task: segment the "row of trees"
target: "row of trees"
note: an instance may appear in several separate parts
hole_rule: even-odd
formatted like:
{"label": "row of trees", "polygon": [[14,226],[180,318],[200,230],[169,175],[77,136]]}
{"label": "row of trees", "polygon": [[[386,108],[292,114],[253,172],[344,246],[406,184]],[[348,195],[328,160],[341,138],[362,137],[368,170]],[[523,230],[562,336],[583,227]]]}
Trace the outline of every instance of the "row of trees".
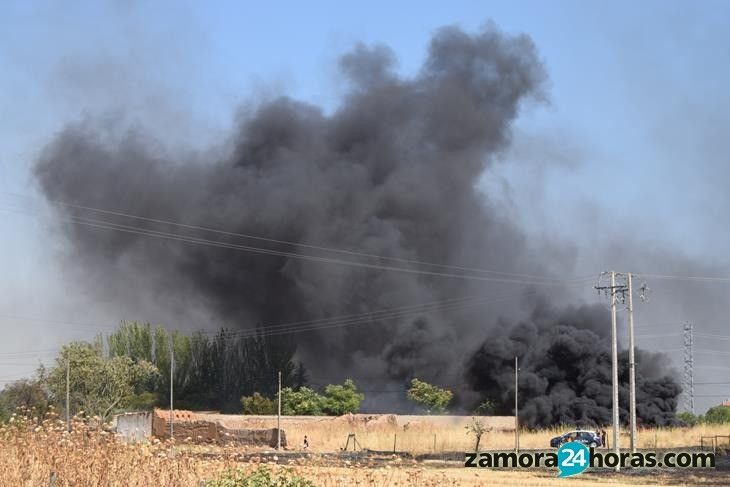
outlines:
{"label": "row of trees", "polygon": [[[306,386],[296,389],[289,387],[283,388],[281,392],[281,400],[282,414],[287,415],[340,415],[359,411],[360,405],[364,398],[364,394],[358,391],[356,385],[351,379],[346,379],[342,385],[327,385],[323,395]],[[271,399],[256,392],[251,396],[244,396],[241,400],[244,414],[275,414],[277,410],[278,394]]]}
{"label": "row of trees", "polygon": [[271,397],[277,391],[278,371],[282,372],[282,382],[285,386],[298,388],[307,384],[306,372],[302,364],[293,362],[297,344],[285,337],[270,338],[262,334],[244,335],[224,329],[211,336],[202,331],[186,335],[176,331],[171,333],[161,327],[153,328],[148,324],[125,322],[107,339],[109,356],[128,357],[134,361],[146,361],[156,366],[160,374],[148,390],[156,395],[155,401],[161,404],[169,401],[171,355],[174,359],[173,375],[175,404],[180,408],[198,410],[216,410],[229,413],[240,412],[240,397],[258,392]]}
{"label": "row of trees", "polygon": [[730,423],[730,406],[725,406],[721,405],[710,408],[704,415],[696,415],[690,412],[684,412],[677,414],[677,418],[687,425],[692,426],[699,424],[726,424]]}
{"label": "row of trees", "polygon": [[[364,398],[364,394],[358,390],[355,384],[351,379],[347,379],[342,385],[329,385],[325,387],[323,395],[306,386],[296,389],[288,387],[282,389],[282,414],[289,415],[340,415],[359,411],[360,405]],[[446,408],[453,397],[453,392],[427,383],[418,379],[413,379],[407,393],[407,397],[418,404],[429,414],[439,414],[445,412]],[[271,398],[262,395],[257,392],[252,395],[242,397],[241,401],[244,414],[275,414],[277,409],[278,394]]]}
{"label": "row of trees", "polygon": [[51,405],[65,408],[67,368],[69,372],[71,410],[108,419],[112,413],[121,410],[142,410],[169,404],[172,365],[175,407],[183,409],[212,410],[234,413],[240,412],[241,394],[251,394],[255,391],[271,395],[277,390],[277,372],[282,371],[282,381],[287,387],[300,388],[306,384],[306,372],[303,366],[294,362],[295,345],[289,340],[280,338],[275,341],[261,334],[245,335],[223,329],[211,336],[203,332],[185,334],[134,322],[123,322],[117,330],[105,339],[99,335],[93,342],[75,342],[65,345],[50,368],[41,366],[33,379],[8,384],[0,394],[0,419],[9,415],[18,407],[34,407],[41,413]]}
{"label": "row of trees", "polygon": [[[295,345],[281,338],[274,341],[261,334],[244,336],[224,329],[212,336],[199,331],[188,335],[177,332],[168,333],[164,328],[133,322],[126,322],[104,340],[100,335],[92,342],[75,342],[65,345],[50,368],[40,366],[34,378],[8,384],[0,393],[0,420],[8,417],[17,407],[34,408],[34,414],[43,415],[52,404],[64,410],[68,372],[71,412],[81,412],[107,420],[115,413],[122,410],[145,410],[169,404],[171,363],[174,386],[174,400],[176,408],[198,410],[216,410],[229,413],[274,414],[276,410],[278,371],[282,371],[282,412],[286,415],[339,415],[359,411],[364,395],[349,378],[342,384],[330,384],[320,393],[307,386],[307,374],[302,364],[294,362]],[[413,379],[407,396],[430,413],[443,413],[453,396],[450,391]]]}

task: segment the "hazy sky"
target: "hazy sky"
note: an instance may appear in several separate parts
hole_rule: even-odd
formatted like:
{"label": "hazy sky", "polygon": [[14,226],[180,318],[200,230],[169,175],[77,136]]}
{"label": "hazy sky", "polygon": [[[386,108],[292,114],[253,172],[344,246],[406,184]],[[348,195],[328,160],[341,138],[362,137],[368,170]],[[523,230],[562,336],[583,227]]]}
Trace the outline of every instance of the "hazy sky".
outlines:
{"label": "hazy sky", "polygon": [[[252,2],[118,2],[4,2],[0,25],[0,258],[3,277],[0,293],[0,325],[7,329],[0,347],[0,381],[16,378],[53,352],[7,355],[11,353],[51,349],[67,338],[89,336],[89,329],[9,317],[113,325],[130,313],[115,303],[96,303],[75,282],[67,282],[56,257],[60,244],[50,237],[46,221],[8,210],[20,201],[14,194],[38,197],[29,170],[49,139],[66,124],[88,116],[125,117],[152,125],[167,144],[202,150],[222,142],[242,102],[285,93],[332,110],[343,90],[335,68],[336,58],[358,42],[388,44],[397,55],[401,73],[410,74],[421,65],[431,33],[441,25],[456,24],[469,31],[490,20],[510,34],[525,33],[533,39],[550,75],[546,103],[525,107],[515,127],[513,148],[504,158],[518,163],[502,165],[484,178],[485,194],[505,201],[507,210],[530,233],[563,242],[576,261],[568,276],[597,273],[615,265],[632,265],[639,272],[669,274],[681,269],[704,269],[709,275],[730,276],[728,211],[730,96],[730,2],[676,2],[541,2],[378,2]],[[655,295],[636,319],[655,325],[640,334],[678,333],[684,320],[693,320],[700,332],[730,335],[725,319],[730,284],[675,284],[670,288],[662,281],[650,282]],[[727,355],[709,353],[696,355],[696,382],[727,377]],[[681,337],[663,337],[642,342],[650,349],[681,349]],[[698,341],[698,347],[730,353],[730,340]],[[697,395],[730,394],[729,386],[697,388]],[[721,397],[697,398],[702,408],[720,401]],[[679,365],[682,353],[671,352]]]}

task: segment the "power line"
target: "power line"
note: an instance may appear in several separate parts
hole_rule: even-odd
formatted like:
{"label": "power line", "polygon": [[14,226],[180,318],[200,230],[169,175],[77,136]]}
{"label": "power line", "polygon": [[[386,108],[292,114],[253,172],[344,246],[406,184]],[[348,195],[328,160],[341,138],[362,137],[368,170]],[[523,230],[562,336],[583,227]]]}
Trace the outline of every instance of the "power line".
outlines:
{"label": "power line", "polygon": [[[112,230],[175,241],[190,243],[194,244],[269,255],[282,256],[325,263],[339,264],[357,267],[447,278],[453,278],[492,282],[538,285],[564,285],[565,281],[542,281],[499,278],[495,277],[448,273],[367,263],[322,257],[288,251],[281,251],[251,246],[218,241],[166,232],[82,217],[72,216],[68,217],[59,217],[59,219],[72,223],[91,227]],[[22,213],[28,213],[28,211],[16,210],[1,207],[0,210],[15,211]],[[585,278],[575,278],[576,281],[583,281],[591,279],[589,276]]]}
{"label": "power line", "polygon": [[[486,304],[519,295],[528,295],[535,294],[528,291],[524,293],[520,292],[507,293],[496,297],[476,297],[454,298],[427,303],[390,308],[362,313],[317,319],[267,325],[262,325],[254,329],[224,332],[226,336],[237,336],[242,335],[259,336],[278,332],[307,331],[311,329],[319,329],[321,325],[328,327],[329,325],[338,326],[371,322],[372,321],[405,317],[413,314],[428,313],[439,311],[462,309],[468,307]],[[5,316],[10,319],[57,323],[70,326],[81,326],[99,328],[99,325],[57,320],[50,320],[38,318],[29,318],[17,316]],[[203,334],[220,334],[221,330],[196,332]],[[118,328],[118,324],[113,327]]]}
{"label": "power line", "polygon": [[33,350],[26,351],[8,352],[0,352],[0,357],[15,356],[33,354],[42,354],[53,353],[59,351],[58,347],[53,349]]}
{"label": "power line", "polygon": [[726,351],[714,350],[694,350],[695,353],[713,354],[718,355],[730,355],[730,352]]}
{"label": "power line", "polygon": [[730,340],[730,336],[701,333],[695,333],[695,337],[706,338],[715,339],[726,340]]}
{"label": "power line", "polygon": [[[485,298],[476,302],[459,304],[459,303],[437,307],[430,309],[420,310],[382,315],[375,317],[367,317],[356,319],[338,321],[312,325],[281,327],[270,331],[265,328],[261,328],[236,332],[226,333],[226,336],[231,337],[247,338],[266,337],[291,334],[317,330],[321,330],[367,323],[371,322],[375,319],[379,320],[388,319],[402,318],[410,315],[430,312],[462,309],[470,306],[474,306],[509,298],[515,295],[506,295],[493,300]],[[531,293],[524,293],[527,295],[536,293],[536,291]]]}
{"label": "power line", "polygon": [[657,338],[674,337],[678,337],[683,335],[680,333],[670,333],[668,334],[643,334],[635,335],[636,338]]}
{"label": "power line", "polygon": [[[490,298],[483,298],[470,302],[458,303],[466,299],[473,300],[475,298],[466,298],[456,299],[454,303],[423,309],[419,309],[408,311],[398,311],[397,307],[395,312],[385,311],[374,317],[366,313],[364,317],[359,318],[356,314],[354,319],[347,319],[322,323],[316,321],[304,322],[305,326],[289,326],[292,324],[281,324],[282,328],[277,328],[271,331],[264,329],[245,330],[238,332],[221,332],[220,330],[214,333],[221,333],[225,340],[237,338],[242,339],[285,335],[303,332],[335,328],[372,322],[374,320],[401,318],[417,313],[421,313],[450,310],[454,310],[471,306],[482,305],[491,302],[496,302],[513,297],[521,293],[511,293]],[[57,353],[61,349],[47,349],[30,351],[8,352],[6,358],[28,358],[34,354],[49,353]],[[528,295],[536,293],[537,291],[525,293]],[[5,356],[0,352],[0,357]]]}
{"label": "power line", "polygon": [[26,321],[33,322],[57,324],[80,327],[101,328],[108,327],[106,328],[118,327],[118,325],[108,325],[67,321],[33,317],[26,317],[14,315],[8,315],[0,314],[0,318],[10,320]]}
{"label": "power line", "polygon": [[[693,348],[694,353],[710,354],[723,355],[730,355],[730,351],[714,350],[709,350],[705,349],[705,350]],[[665,353],[684,352],[684,348],[679,349],[659,349],[654,351]]]}
{"label": "power line", "polygon": [[[159,223],[231,236],[253,239],[325,251],[340,253],[384,261],[396,262],[481,273],[527,278],[533,281],[524,281],[507,280],[482,276],[482,280],[493,280],[497,282],[508,282],[554,284],[565,282],[549,276],[540,276],[491,270],[462,266],[432,263],[416,260],[385,256],[319,246],[232,232],[205,227],[158,219],[150,218],[102,209],[51,201],[59,205],[130,218],[148,222]],[[135,233],[162,238],[178,237],[177,239],[192,243],[207,244],[218,246],[224,246],[253,252],[343,264],[403,271],[417,271],[413,269],[389,266],[385,266],[352,261],[346,261],[305,254],[293,251],[279,251],[272,249],[215,241],[198,237],[188,236],[129,225],[120,224],[98,219],[70,215],[59,218],[73,223]],[[447,277],[455,277],[475,278],[479,276],[470,276],[423,270],[419,273]],[[40,212],[24,208],[19,209],[12,208],[0,208],[4,210],[36,215]],[[590,277],[569,279],[566,281],[590,279]]]}
{"label": "power line", "polygon": [[[363,313],[284,323],[263,325],[253,329],[225,332],[224,335],[228,338],[250,338],[279,335],[362,324],[380,320],[403,318],[414,314],[429,313],[440,311],[452,311],[502,301],[519,295],[528,296],[536,293],[538,291],[528,291],[524,292],[520,290],[496,296],[480,297],[475,296],[459,298],[454,298],[426,303],[371,311]],[[49,320],[37,318],[27,318],[14,316],[10,319],[26,319],[34,321],[50,322],[72,326],[78,326],[99,327],[93,324],[56,320]],[[220,334],[221,330],[214,331],[200,331],[197,333],[208,334]]]}
{"label": "power line", "polygon": [[644,277],[663,280],[673,280],[688,281],[711,282],[725,282],[730,283],[730,277],[697,276],[684,276],[670,275],[648,274],[642,273],[641,276]]}
{"label": "power line", "polygon": [[[454,298],[421,304],[390,308],[361,313],[345,315],[341,315],[333,317],[274,324],[265,324],[261,325],[261,329],[269,330],[289,327],[299,325],[303,325],[333,322],[355,318],[363,318],[378,319],[381,314],[387,314],[400,311],[412,311],[416,313],[429,310],[431,307],[470,301],[481,299],[477,297],[465,297],[463,298]],[[218,333],[218,331],[206,331],[202,333]]]}
{"label": "power line", "polygon": [[[561,282],[590,279],[590,277],[579,277],[562,280],[549,276],[491,270],[465,266],[436,263],[418,260],[379,255],[358,251],[265,237],[248,233],[234,232],[206,226],[190,224],[158,218],[147,217],[124,212],[81,205],[56,200],[46,199],[48,203],[59,206],[148,222],[168,225],[211,233],[291,246],[381,260],[442,268],[515,277],[521,277],[556,282]],[[730,282],[730,277],[718,276],[690,276],[641,273],[640,276],[656,279],[667,280],[699,281],[714,282]],[[7,195],[33,202],[33,198],[29,196],[10,192],[2,191]],[[71,215],[70,218],[83,218]],[[111,225],[117,225],[111,222],[104,222]]]}

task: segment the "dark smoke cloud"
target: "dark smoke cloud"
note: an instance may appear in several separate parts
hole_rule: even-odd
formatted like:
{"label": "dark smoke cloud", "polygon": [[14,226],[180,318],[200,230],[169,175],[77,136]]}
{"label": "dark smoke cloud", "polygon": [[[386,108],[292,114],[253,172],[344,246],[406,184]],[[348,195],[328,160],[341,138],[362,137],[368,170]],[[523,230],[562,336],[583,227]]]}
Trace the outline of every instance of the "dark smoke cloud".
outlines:
{"label": "dark smoke cloud", "polygon": [[[495,335],[487,339],[472,357],[468,372],[473,388],[495,403],[499,412],[508,414],[514,410],[514,356],[519,357],[520,418],[529,428],[555,424],[603,425],[611,423],[612,400],[610,318],[604,306],[594,305],[556,309],[541,300],[535,305],[531,318],[510,326],[503,322]],[[673,424],[680,388],[668,369],[668,359],[665,355],[638,350],[636,354],[637,420],[639,424],[664,425]],[[623,351],[619,357],[619,379],[620,417],[623,422],[628,422],[628,351]]]}
{"label": "dark smoke cloud", "polygon": [[[546,74],[529,37],[505,35],[491,24],[472,35],[452,26],[436,31],[425,61],[418,74],[407,78],[394,71],[395,57],[388,47],[359,45],[341,58],[339,68],[349,88],[333,113],[286,97],[256,103],[241,112],[227,146],[196,154],[152,138],[143,126],[110,120],[88,119],[65,128],[45,149],[33,171],[46,199],[282,240],[358,251],[390,257],[532,274],[547,274],[570,258],[551,244],[529,242],[500,206],[477,188],[481,176],[493,166],[510,144],[511,125],[526,103],[544,100]],[[161,307],[203,308],[220,323],[246,329],[269,324],[352,314],[466,296],[511,292],[513,300],[486,307],[444,311],[296,335],[300,356],[315,375],[351,375],[365,382],[400,384],[414,376],[447,384],[463,371],[464,359],[484,337],[498,315],[518,316],[521,284],[496,284],[365,269],[167,241],[132,234],[59,222],[59,228],[68,243],[69,275],[84,281],[99,300],[126,303],[131,319],[138,318],[134,304],[151,296]],[[104,215],[104,220],[247,245],[262,245],[261,241],[188,230]],[[305,247],[266,243],[270,249],[331,256]],[[548,388],[544,376],[524,376],[536,394]],[[89,213],[57,204],[57,211],[65,216]],[[584,325],[596,329],[599,317],[587,312]],[[605,390],[605,377],[595,378],[595,389]],[[559,386],[545,401],[560,401]],[[536,402],[534,416],[549,407]],[[593,335],[581,335],[576,340],[591,341]]]}

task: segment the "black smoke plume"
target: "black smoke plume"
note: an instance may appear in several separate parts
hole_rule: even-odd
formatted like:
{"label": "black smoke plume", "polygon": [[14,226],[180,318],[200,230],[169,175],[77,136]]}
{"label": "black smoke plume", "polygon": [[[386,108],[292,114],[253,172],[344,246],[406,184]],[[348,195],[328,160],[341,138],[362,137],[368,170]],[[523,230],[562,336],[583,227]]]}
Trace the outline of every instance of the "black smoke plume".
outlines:
{"label": "black smoke plume", "polygon": [[[573,307],[557,310],[540,301],[535,307],[531,317],[512,326],[502,323],[492,337],[487,339],[472,357],[468,372],[473,388],[494,404],[498,413],[511,414],[514,410],[514,356],[519,357],[519,393],[520,419],[526,426],[535,427],[557,424],[602,425],[610,424],[612,417],[612,397],[610,319],[605,307],[598,305]],[[668,374],[669,360],[665,355],[638,350],[636,356],[637,423],[647,425],[674,425],[678,394],[682,391],[675,380]],[[628,420],[628,389],[629,375],[627,350],[619,355],[619,387],[620,418],[625,424]]]}
{"label": "black smoke plume", "polygon": [[[68,126],[45,148],[33,171],[43,193],[63,217],[101,218],[112,223],[234,244],[333,258],[333,254],[308,245],[346,249],[393,258],[540,275],[564,264],[562,255],[545,242],[537,252],[499,206],[479,189],[479,178],[497,162],[510,142],[510,126],[526,103],[544,101],[545,70],[529,37],[505,35],[491,24],[472,35],[452,26],[436,31],[421,69],[411,77],[396,72],[394,54],[386,47],[359,46],[343,56],[338,65],[348,89],[333,112],[286,97],[253,102],[242,109],[226,145],[191,154],[147,136],[142,124],[128,126],[112,119],[90,119]],[[124,303],[128,319],[159,320],[159,316],[138,316],[137,302],[152,302],[154,311],[203,309],[220,325],[244,329],[363,313],[470,296],[512,295],[510,300],[479,307],[455,307],[377,319],[354,326],[332,328],[293,335],[300,357],[315,377],[350,376],[367,384],[402,384],[413,376],[447,385],[463,381],[464,359],[485,336],[498,315],[516,315],[524,282],[494,283],[364,268],[160,239],[131,232],[70,223],[62,218],[58,226],[68,244],[69,278],[82,279],[102,302]],[[292,245],[92,212],[56,201],[296,243]],[[357,259],[374,265],[385,262],[335,253],[336,258]]]}

